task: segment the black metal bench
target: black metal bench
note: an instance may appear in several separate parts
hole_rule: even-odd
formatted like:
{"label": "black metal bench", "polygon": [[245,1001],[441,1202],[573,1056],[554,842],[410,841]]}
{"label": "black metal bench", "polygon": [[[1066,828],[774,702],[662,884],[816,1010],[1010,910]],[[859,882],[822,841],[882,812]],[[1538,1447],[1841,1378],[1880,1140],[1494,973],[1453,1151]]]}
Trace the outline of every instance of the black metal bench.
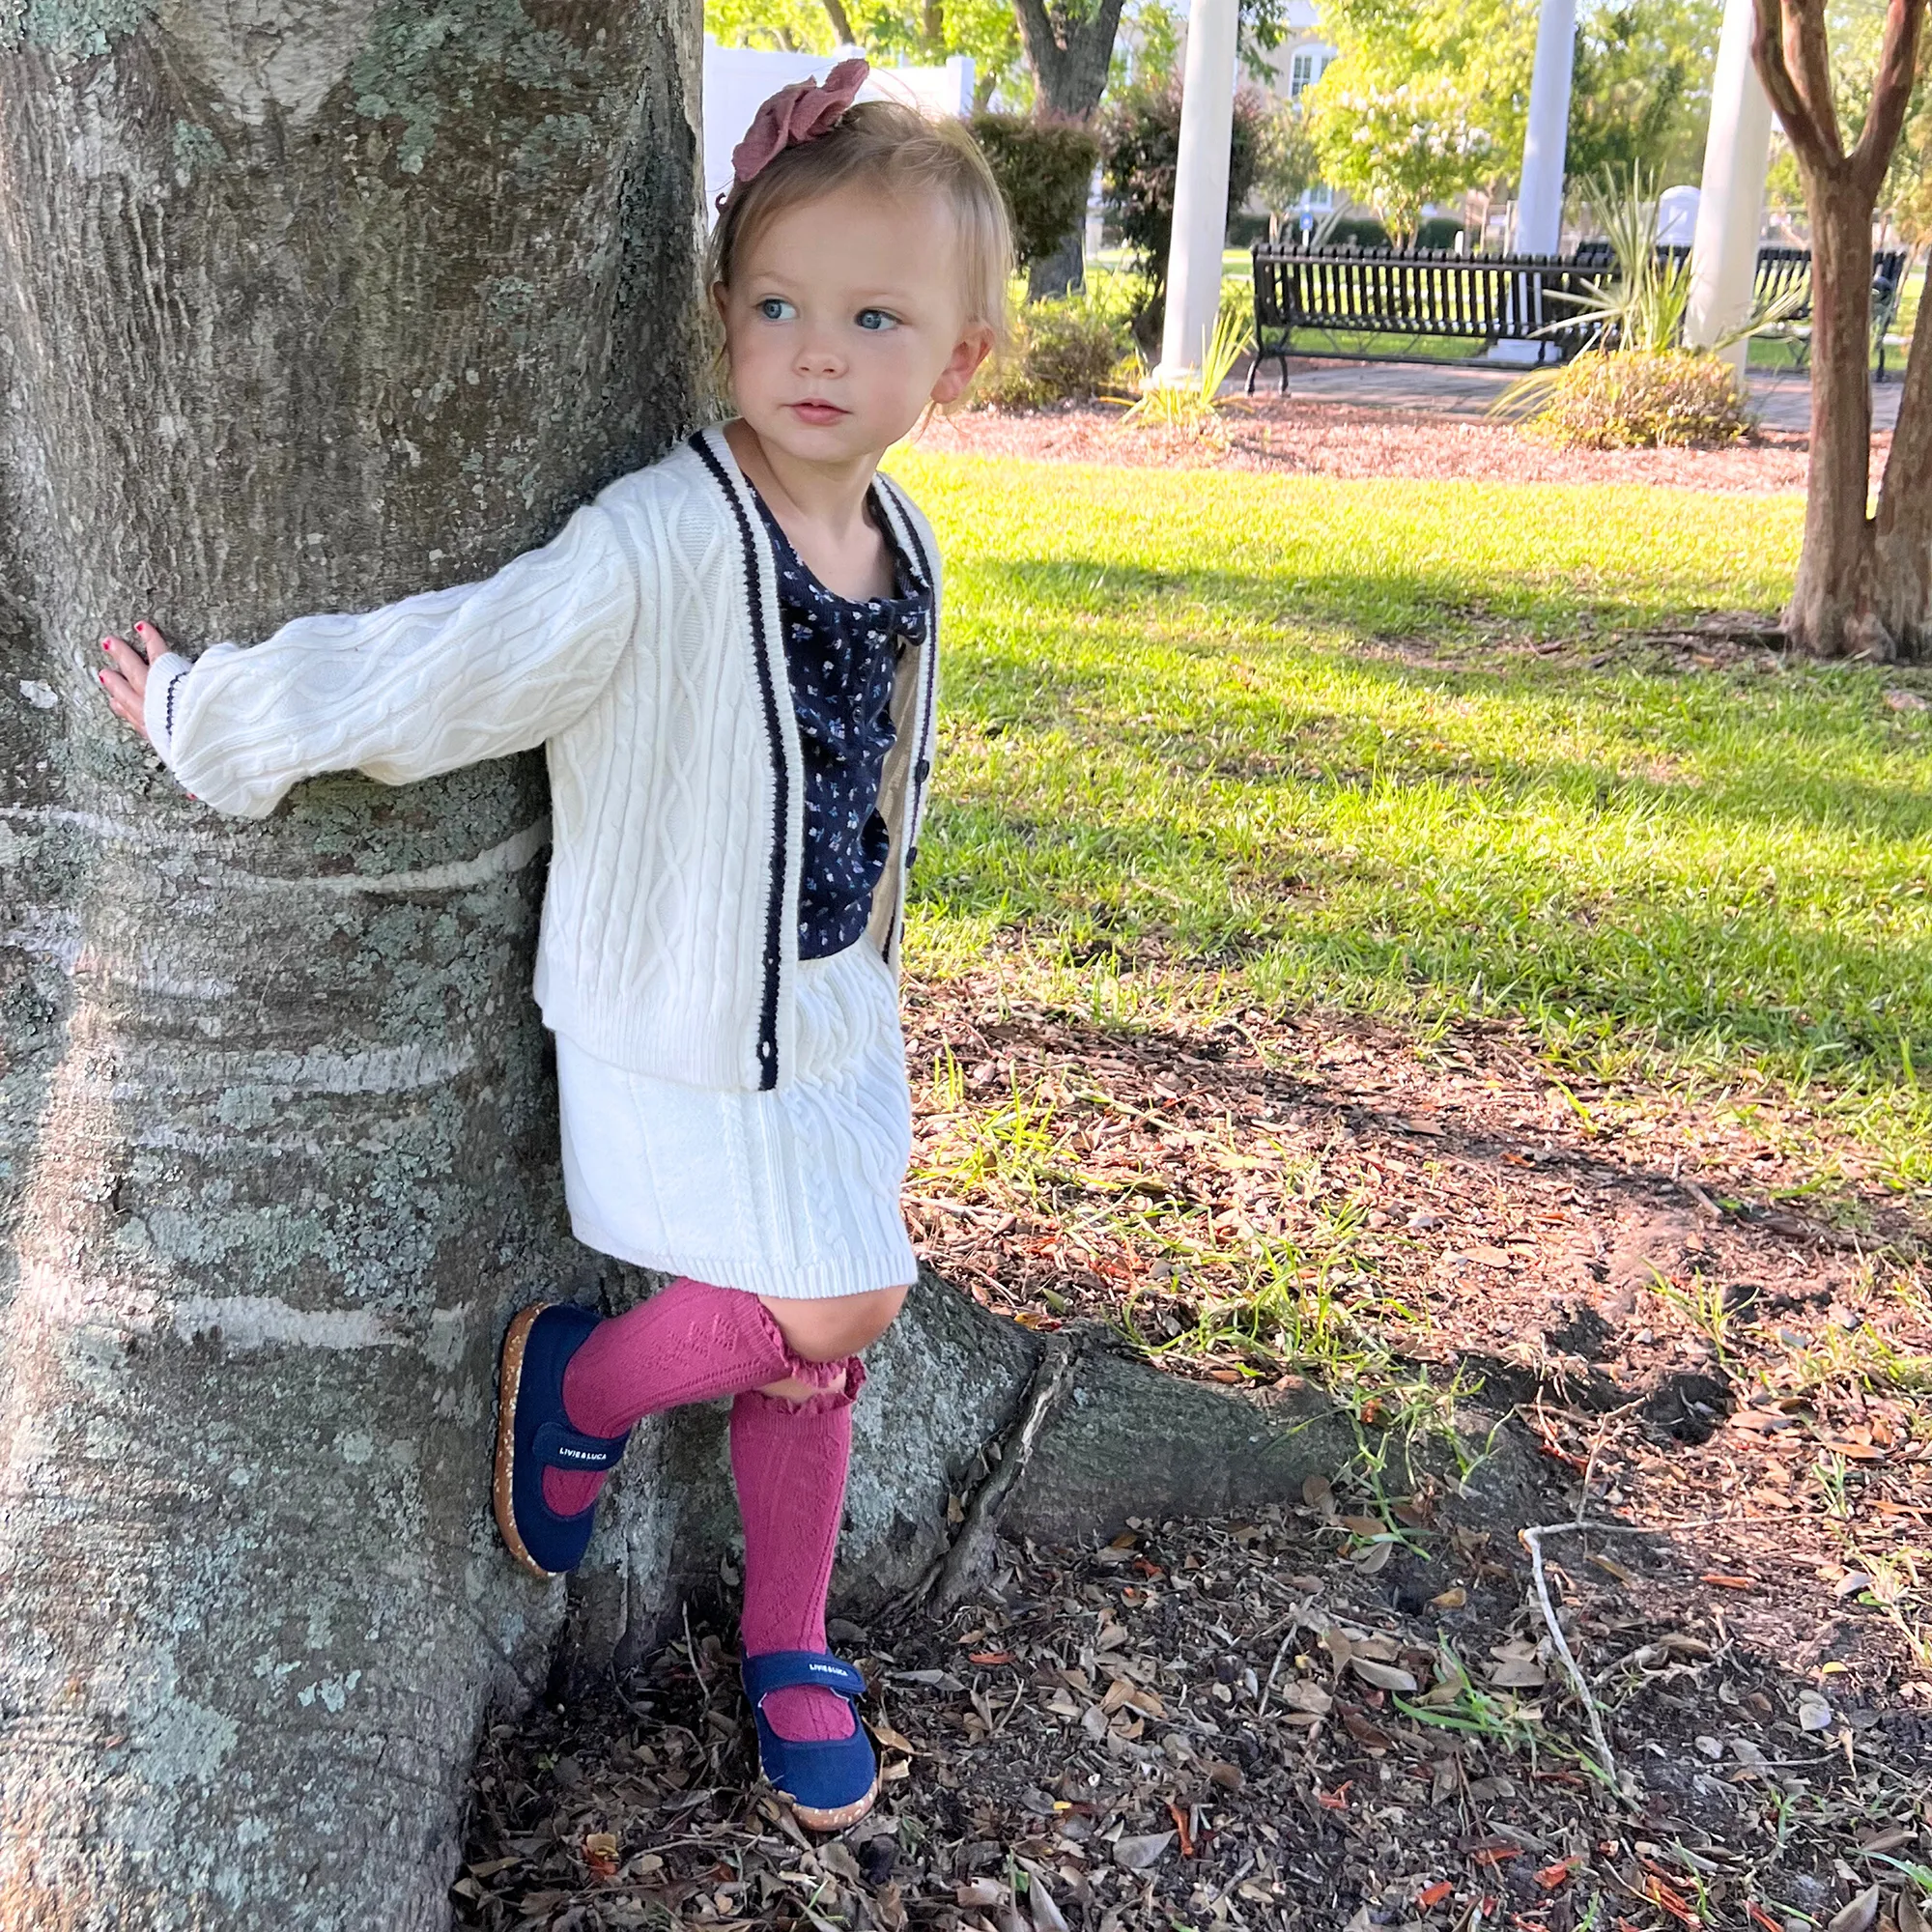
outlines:
{"label": "black metal bench", "polygon": [[[1294,334],[1368,334],[1385,337],[1441,337],[1493,344],[1505,340],[1531,341],[1544,354],[1565,360],[1597,340],[1602,327],[1581,312],[1581,302],[1614,267],[1607,242],[1585,243],[1571,257],[1456,255],[1439,251],[1343,248],[1309,250],[1289,242],[1262,242],[1253,249],[1256,352],[1246,384],[1251,394],[1263,362],[1276,361],[1284,392]],[[1905,250],[1882,250],[1873,258],[1873,330],[1879,356],[1879,380],[1885,377],[1885,337],[1898,311],[1907,261]],[[1754,278],[1754,300],[1763,307],[1808,282],[1810,259],[1807,249],[1760,248]],[[1780,320],[1779,330],[1808,351],[1808,299]],[[1690,249],[1673,245],[1662,251],[1682,262]]]}
{"label": "black metal bench", "polygon": [[1542,356],[1565,357],[1586,345],[1595,326],[1578,318],[1578,300],[1601,272],[1561,257],[1456,255],[1445,251],[1345,248],[1308,251],[1290,245],[1263,242],[1252,250],[1257,350],[1247,384],[1251,393],[1260,365],[1270,358],[1279,364],[1283,390],[1287,385],[1287,358],[1295,332],[1465,339],[1490,345],[1506,340],[1533,342]]}
{"label": "black metal bench", "polygon": [[[1810,253],[1806,249],[1766,246],[1759,250],[1753,289],[1754,302],[1760,307],[1803,289],[1803,300],[1766,334],[1794,342],[1798,348],[1798,365],[1803,368],[1808,361],[1812,314],[1809,297]],[[1903,249],[1874,251],[1871,289],[1871,332],[1878,362],[1876,381],[1885,381],[1887,373],[1887,336],[1898,315],[1909,254]]]}

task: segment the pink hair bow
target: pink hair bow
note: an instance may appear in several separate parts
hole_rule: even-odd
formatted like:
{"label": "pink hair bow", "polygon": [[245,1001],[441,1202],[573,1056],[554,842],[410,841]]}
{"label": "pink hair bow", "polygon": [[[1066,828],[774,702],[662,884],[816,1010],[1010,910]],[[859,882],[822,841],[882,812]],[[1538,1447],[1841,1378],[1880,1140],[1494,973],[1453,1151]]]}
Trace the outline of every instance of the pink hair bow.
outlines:
{"label": "pink hair bow", "polygon": [[871,71],[865,58],[854,57],[837,64],[821,81],[809,78],[786,86],[761,103],[746,135],[733,150],[732,171],[738,183],[749,183],[787,147],[808,142],[826,132],[851,105]]}

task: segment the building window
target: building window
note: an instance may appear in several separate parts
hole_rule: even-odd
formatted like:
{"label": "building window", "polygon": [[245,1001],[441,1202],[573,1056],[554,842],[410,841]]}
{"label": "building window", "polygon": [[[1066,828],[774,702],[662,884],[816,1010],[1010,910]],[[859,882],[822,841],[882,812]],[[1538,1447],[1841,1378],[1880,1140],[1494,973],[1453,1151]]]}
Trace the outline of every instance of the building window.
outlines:
{"label": "building window", "polygon": [[1293,53],[1291,63],[1289,99],[1296,99],[1319,80],[1331,57],[1316,50],[1308,50]]}

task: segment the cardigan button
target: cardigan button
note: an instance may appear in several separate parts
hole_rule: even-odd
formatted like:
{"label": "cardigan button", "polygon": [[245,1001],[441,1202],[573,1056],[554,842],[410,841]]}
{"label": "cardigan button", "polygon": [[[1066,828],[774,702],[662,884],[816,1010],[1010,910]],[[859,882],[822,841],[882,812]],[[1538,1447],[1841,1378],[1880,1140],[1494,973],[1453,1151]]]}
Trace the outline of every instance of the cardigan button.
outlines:
{"label": "cardigan button", "polygon": [[916,781],[922,785],[925,783],[929,778],[931,770],[930,759],[921,758],[916,764],[914,774]]}

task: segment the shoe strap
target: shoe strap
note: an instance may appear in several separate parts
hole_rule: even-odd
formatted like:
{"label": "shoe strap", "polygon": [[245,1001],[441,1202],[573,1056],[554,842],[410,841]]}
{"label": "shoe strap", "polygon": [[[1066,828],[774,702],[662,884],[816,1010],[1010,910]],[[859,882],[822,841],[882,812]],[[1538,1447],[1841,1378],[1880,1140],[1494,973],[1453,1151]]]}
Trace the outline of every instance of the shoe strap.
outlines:
{"label": "shoe strap", "polygon": [[584,1472],[605,1472],[617,1464],[628,1440],[628,1434],[611,1438],[590,1435],[570,1428],[567,1424],[553,1420],[542,1425],[535,1433],[531,1445],[532,1453],[539,1465]]}
{"label": "shoe strap", "polygon": [[747,1657],[742,1660],[741,1673],[746,1694],[754,1707],[778,1690],[817,1687],[856,1702],[867,1691],[865,1678],[855,1667],[827,1652],[784,1651]]}

